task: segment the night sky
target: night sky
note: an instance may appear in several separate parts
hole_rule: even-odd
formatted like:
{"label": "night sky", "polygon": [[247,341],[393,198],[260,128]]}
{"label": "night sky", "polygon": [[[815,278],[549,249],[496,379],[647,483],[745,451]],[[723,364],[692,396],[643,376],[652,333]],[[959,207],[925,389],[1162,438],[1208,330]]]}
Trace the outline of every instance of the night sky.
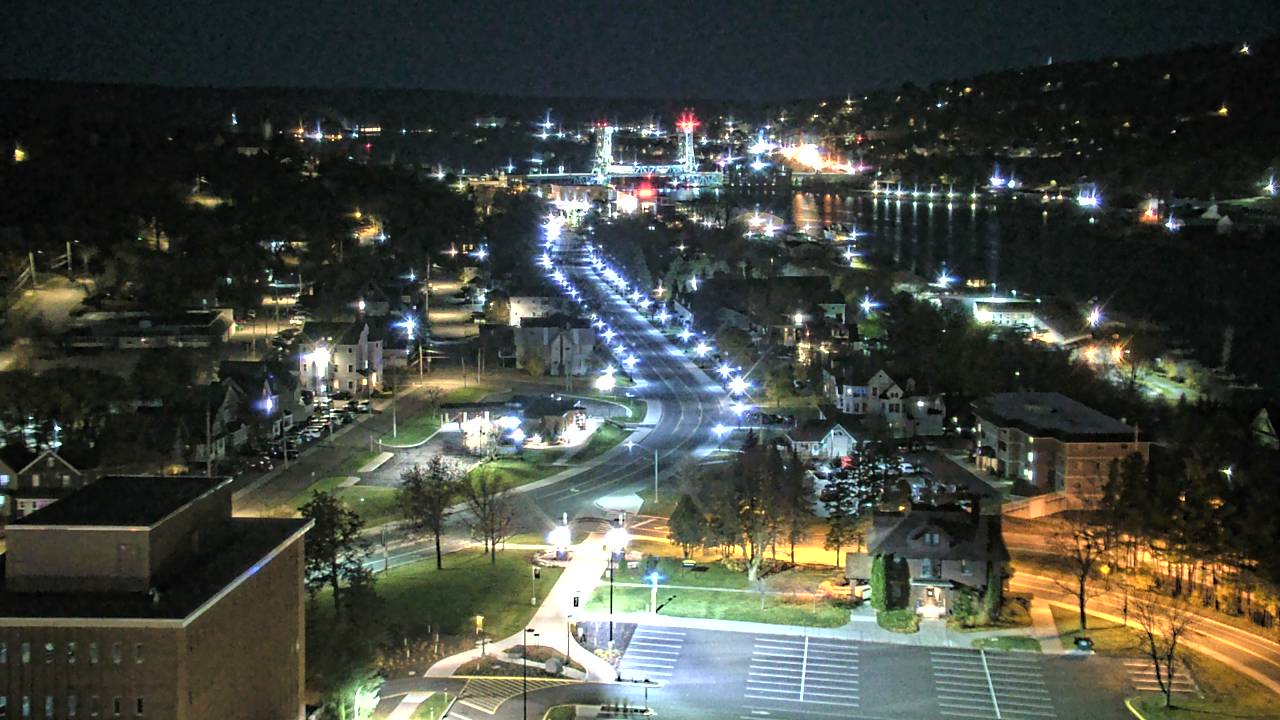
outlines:
{"label": "night sky", "polygon": [[1280,31],[1280,0],[1032,2],[879,0],[760,2],[574,2],[522,0],[292,2],[279,0],[193,2],[48,0],[7,2],[0,31],[0,75],[6,77],[197,86],[415,87],[528,95],[756,99],[842,94],[914,81],[963,77],[988,70],[1110,55],[1135,55],[1207,42],[1252,39]]}

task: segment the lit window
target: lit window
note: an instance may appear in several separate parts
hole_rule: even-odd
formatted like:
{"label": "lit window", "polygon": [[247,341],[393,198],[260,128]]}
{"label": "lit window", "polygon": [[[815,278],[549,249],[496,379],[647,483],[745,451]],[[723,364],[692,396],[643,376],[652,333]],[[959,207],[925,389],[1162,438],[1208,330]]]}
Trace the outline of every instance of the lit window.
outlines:
{"label": "lit window", "polygon": [[0,487],[9,487],[11,480],[11,476],[8,474],[0,474]]}
{"label": "lit window", "polygon": [[21,645],[21,662],[24,664],[28,664],[30,660],[31,651],[29,642],[23,642]]}
{"label": "lit window", "polygon": [[122,644],[118,642],[112,644],[111,653],[112,663],[117,665],[122,662],[123,652]]}
{"label": "lit window", "polygon": [[29,718],[31,714],[30,696],[24,695],[22,698],[22,716],[25,718]]}
{"label": "lit window", "polygon": [[69,641],[66,645],[67,651],[67,660],[68,664],[76,664],[76,657],[77,643],[73,641]]}
{"label": "lit window", "polygon": [[44,714],[46,718],[53,718],[55,710],[55,700],[53,695],[46,695],[44,705]]}
{"label": "lit window", "polygon": [[143,643],[136,643],[134,647],[133,656],[134,654],[134,662],[138,664],[143,662]]}
{"label": "lit window", "polygon": [[44,647],[45,653],[44,660],[45,664],[52,664],[54,658],[55,646],[53,642],[45,643]]}
{"label": "lit window", "polygon": [[0,664],[7,663],[7,642],[0,642]]}
{"label": "lit window", "polygon": [[1028,453],[1027,451],[1027,462],[1034,462],[1035,460],[1035,454],[1033,451],[1029,451]]}
{"label": "lit window", "polygon": [[78,712],[78,697],[74,693],[67,696],[67,711],[68,717],[76,717]]}

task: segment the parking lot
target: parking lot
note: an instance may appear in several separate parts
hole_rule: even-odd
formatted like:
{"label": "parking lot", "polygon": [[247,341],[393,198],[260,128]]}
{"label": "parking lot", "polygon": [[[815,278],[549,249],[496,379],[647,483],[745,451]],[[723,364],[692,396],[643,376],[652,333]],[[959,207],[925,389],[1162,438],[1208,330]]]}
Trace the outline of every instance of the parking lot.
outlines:
{"label": "parking lot", "polygon": [[769,635],[641,625],[633,636],[642,642],[626,649],[621,665],[624,679],[648,679],[662,684],[650,694],[656,709],[663,717],[720,718],[743,720],[854,718],[883,719],[1108,720],[1128,717],[1122,701],[1142,685],[1141,668],[1129,668],[1119,659],[976,650],[859,642],[813,635]]}

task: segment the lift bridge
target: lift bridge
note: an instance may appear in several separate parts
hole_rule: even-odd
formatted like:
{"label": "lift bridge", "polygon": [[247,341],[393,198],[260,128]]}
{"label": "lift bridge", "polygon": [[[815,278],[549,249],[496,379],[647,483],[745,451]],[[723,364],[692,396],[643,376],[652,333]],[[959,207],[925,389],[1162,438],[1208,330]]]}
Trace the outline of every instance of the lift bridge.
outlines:
{"label": "lift bridge", "polygon": [[530,174],[524,178],[528,181],[567,181],[578,184],[608,185],[616,178],[640,178],[647,177],[668,179],[681,186],[696,187],[709,187],[722,185],[723,173],[719,171],[699,171],[695,151],[694,131],[700,123],[692,113],[684,112],[675,125],[679,131],[679,162],[668,164],[619,163],[613,159],[613,136],[616,128],[605,121],[595,125],[595,148],[592,171],[584,173],[563,172]]}

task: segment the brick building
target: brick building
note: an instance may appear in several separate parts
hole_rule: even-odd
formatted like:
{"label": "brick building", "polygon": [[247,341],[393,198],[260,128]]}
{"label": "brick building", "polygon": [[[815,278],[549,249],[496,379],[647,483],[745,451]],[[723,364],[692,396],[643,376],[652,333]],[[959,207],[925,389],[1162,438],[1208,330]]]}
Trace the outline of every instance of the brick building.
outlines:
{"label": "brick building", "polygon": [[310,526],[308,520],[231,517],[230,480],[187,477],[130,477],[111,475],[8,526],[6,553],[0,557],[0,718],[159,718],[165,720],[299,720],[303,713],[304,643],[303,535]]}
{"label": "brick building", "polygon": [[1061,492],[1079,499],[1097,498],[1108,479],[1112,462],[1137,453],[1147,460],[1151,443],[1141,440],[1137,429],[1058,393],[1022,392],[990,395],[974,404],[977,426],[975,451],[979,465],[1011,479],[1020,480],[1043,493]]}

